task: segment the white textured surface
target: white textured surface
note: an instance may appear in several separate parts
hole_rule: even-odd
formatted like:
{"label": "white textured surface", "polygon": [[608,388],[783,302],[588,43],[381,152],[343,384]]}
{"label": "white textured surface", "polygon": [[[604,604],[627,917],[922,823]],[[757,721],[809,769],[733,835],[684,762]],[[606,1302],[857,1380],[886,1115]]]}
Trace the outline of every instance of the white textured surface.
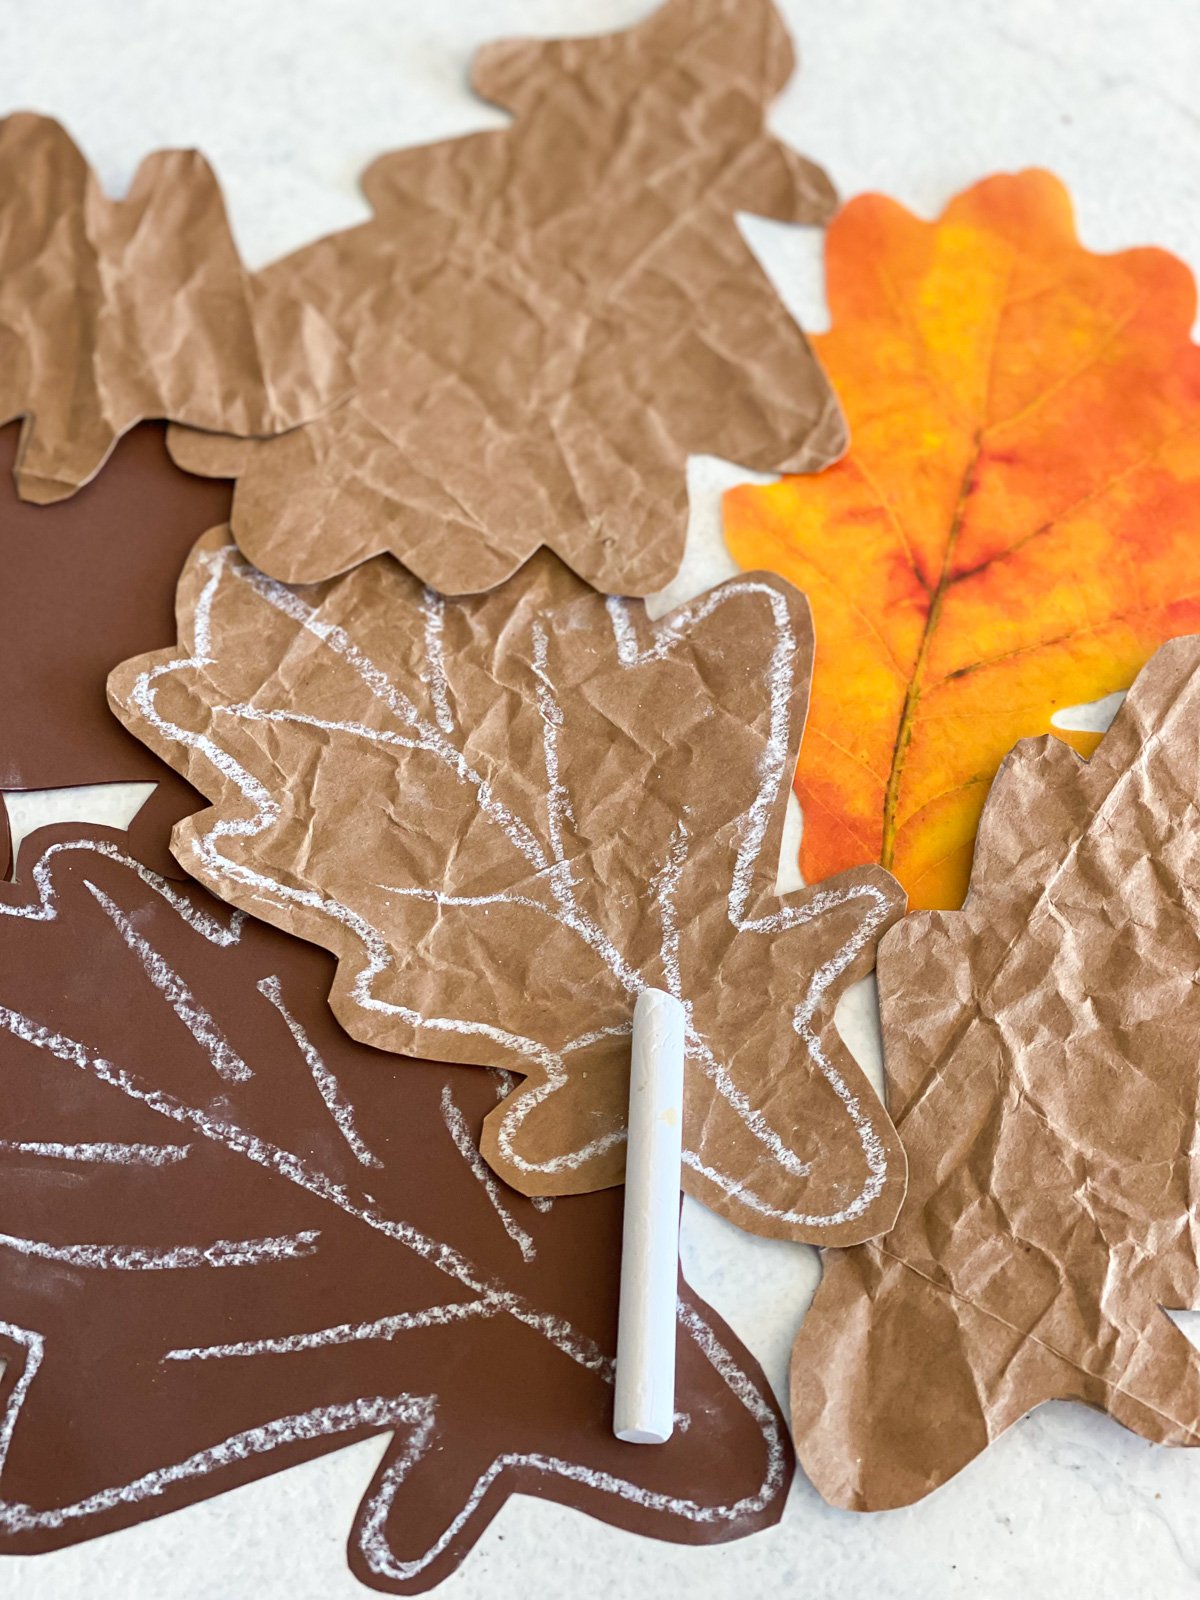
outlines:
{"label": "white textured surface", "polygon": [[[354,175],[379,150],[500,123],[500,115],[470,99],[463,70],[472,44],[510,32],[590,32],[627,24],[648,9],[638,0],[291,0],[287,5],[239,0],[59,0],[53,8],[0,0],[1,98],[62,116],[114,191],[125,188],[141,155],[165,143],[202,145],[224,180],[240,245],[253,264],[365,215]],[[1056,170],[1075,191],[1084,239],[1098,249],[1159,242],[1200,266],[1200,29],[1192,0],[857,0],[784,0],[804,64],[772,117],[779,133],[826,164],[844,195],[876,187],[931,215],[959,188],[988,171],[1037,164]],[[1053,1406],[1033,1415],[944,1491],[916,1508],[867,1519],[831,1511],[800,1481],[781,1527],[734,1546],[699,1552],[639,1540],[550,1505],[513,1499],[442,1593],[449,1597],[639,1597],[653,1591],[708,1597],[905,1600],[1177,1596],[1200,1594],[1200,1456],[1155,1449],[1082,1408]],[[343,1541],[382,1445],[374,1440],[132,1531],[57,1555],[0,1563],[0,1594],[20,1600],[336,1600],[366,1593],[346,1571]],[[818,1278],[814,1252],[749,1239],[691,1204],[685,1210],[683,1249],[687,1274],[755,1350],[782,1394],[790,1340]],[[793,309],[814,329],[824,318],[817,240],[804,231],[752,220],[746,230]],[[708,585],[729,570],[717,524],[717,489],[740,476],[717,462],[695,461],[690,477],[695,506],[687,572],[673,599]],[[865,1062],[878,1055],[868,987],[859,986],[838,1017]],[[89,801],[66,815],[127,822],[131,796],[114,793],[110,813]]]}

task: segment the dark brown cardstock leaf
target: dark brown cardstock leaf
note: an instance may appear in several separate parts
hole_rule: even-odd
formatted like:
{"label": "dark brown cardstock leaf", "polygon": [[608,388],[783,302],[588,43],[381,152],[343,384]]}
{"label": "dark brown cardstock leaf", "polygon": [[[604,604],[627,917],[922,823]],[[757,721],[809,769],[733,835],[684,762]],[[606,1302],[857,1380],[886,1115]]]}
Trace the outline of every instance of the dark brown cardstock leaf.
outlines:
{"label": "dark brown cardstock leaf", "polygon": [[1052,737],[1020,742],[999,772],[982,817],[968,899],[961,912],[912,914],[882,942],[878,976],[891,1108],[909,1156],[909,1196],[896,1228],[876,1244],[826,1256],[825,1275],[794,1348],[792,1406],[798,1454],[818,1490],[835,1505],[875,1510],[914,1501],[951,1477],[1024,1413],[1050,1398],[1087,1401],[1154,1442],[1200,1444],[1200,1355],[1162,1309],[1194,1307],[1200,1299],[1195,1218],[1200,1011],[1196,974],[1200,953],[1200,637],[1164,645],[1139,675],[1115,722],[1088,763]]}
{"label": "dark brown cardstock leaf", "polygon": [[19,500],[10,470],[18,449],[18,424],[0,428],[0,553],[7,599],[0,631],[0,792],[116,782],[155,782],[158,786],[136,817],[128,836],[142,859],[157,870],[180,875],[166,844],[172,824],[197,808],[196,792],[124,730],[107,708],[104,686],[109,670],[132,653],[166,643],[174,636],[173,605],[179,570],[199,534],[228,517],[230,486],[186,475],[169,460],[161,424],[143,424],[121,440],[97,477],[73,498],[45,507]]}
{"label": "dark brown cardstock leaf", "polygon": [[172,845],[181,864],[220,896],[340,957],[331,1000],[340,1022],[360,1040],[408,1055],[467,1061],[520,1073],[525,1081],[487,1120],[483,1150],[495,1170],[526,1193],[578,1192],[622,1181],[632,1002],[647,983],[676,991],[689,1007],[685,1188],[747,1229],[783,1238],[853,1242],[889,1227],[904,1191],[904,1157],[884,1110],[836,1032],[838,995],[872,967],[875,939],[903,911],[902,891],[882,869],[867,867],[782,899],[775,890],[787,797],[806,710],[813,647],[806,601],[781,579],[756,574],[734,579],[653,625],[642,602],[603,598],[544,550],[493,593],[448,602],[383,557],[323,586],[289,590],[247,564],[221,529],[201,540],[180,581],[177,647],[124,664],[109,681],[115,712],[213,803],[176,829]]}
{"label": "dark brown cardstock leaf", "polygon": [[145,870],[116,833],[67,825],[40,831],[21,850],[19,882],[0,886],[0,1442],[0,1553],[47,1551],[148,1519],[375,1433],[393,1436],[356,1516],[349,1561],[365,1584],[403,1594],[430,1588],[458,1564],[511,1492],[550,1497],[633,1531],[690,1544],[735,1538],[779,1520],[792,1470],[784,1425],[761,1372],[723,1324],[680,1283],[678,1405],[684,1416],[669,1444],[651,1451],[614,1440],[611,1410],[622,1216],[617,1192],[535,1204],[497,1182],[477,1154],[480,1125],[498,1090],[493,1074],[385,1056],[346,1037],[323,1000],[333,969],[329,956]]}
{"label": "dark brown cardstock leaf", "polygon": [[301,250],[269,270],[265,281],[316,306],[351,348],[356,398],[285,438],[257,444],[172,432],[175,458],[192,470],[239,477],[232,522],[239,546],[260,569],[289,583],[324,580],[389,550],[424,581],[449,594],[479,593],[503,581],[543,544],[603,591],[646,596],[670,583],[682,559],[687,508],[685,470],[688,453],[712,453],[759,470],[816,471],[843,452],[847,435],[836,401],[806,342],[740,235],[736,210],[807,224],[826,221],[836,200],[826,174],[768,133],[764,114],[794,67],[790,40],[770,0],[670,0],[643,23],[615,35],[554,41],[517,40],[486,46],[474,61],[473,88],[514,114],[511,127],[387,154],[369,167],[363,186],[375,219]]}
{"label": "dark brown cardstock leaf", "polygon": [[45,504],[71,495],[95,474],[121,435],[142,419],[162,418],[241,436],[271,435],[309,420],[349,392],[349,370],[341,343],[323,316],[288,286],[248,274],[238,257],[215,176],[197,151],[161,151],[143,160],[125,199],[109,200],[66,130],[50,118],[19,112],[0,122],[0,421],[24,417],[16,479],[23,499]]}

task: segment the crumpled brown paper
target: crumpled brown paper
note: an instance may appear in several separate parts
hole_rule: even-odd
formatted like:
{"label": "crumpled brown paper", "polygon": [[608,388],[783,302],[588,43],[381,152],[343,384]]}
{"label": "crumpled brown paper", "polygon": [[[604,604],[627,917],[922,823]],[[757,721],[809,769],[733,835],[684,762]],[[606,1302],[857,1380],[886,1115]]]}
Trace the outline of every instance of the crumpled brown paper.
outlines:
{"label": "crumpled brown paper", "polygon": [[876,938],[903,911],[903,894],[884,870],[868,866],[781,899],[775,889],[787,796],[806,709],[813,646],[807,602],[780,578],[739,576],[652,625],[641,602],[603,598],[545,551],[492,594],[447,602],[382,557],[325,586],[291,590],[249,567],[221,529],[202,538],[180,581],[179,646],[128,662],[110,677],[110,700],[119,718],[213,803],[175,829],[172,846],[182,865],[221,897],[338,955],[332,1006],[356,1039],[408,1055],[488,1065],[523,1078],[486,1122],[482,1151],[496,1171],[526,1193],[582,1192],[622,1180],[633,1001],[647,983],[677,992],[689,1008],[684,1187],[743,1227],[775,1237],[853,1242],[890,1226],[904,1191],[904,1158],[886,1115],[832,1022],[839,993],[872,966]]}
{"label": "crumpled brown paper", "polygon": [[25,418],[16,478],[22,498],[44,504],[68,497],[96,473],[120,435],[142,419],[170,419],[204,429],[249,436],[274,434],[312,418],[349,392],[346,354],[326,319],[290,285],[249,274],[240,262],[214,174],[196,151],[161,151],[142,161],[125,200],[109,200],[66,130],[51,118],[18,112],[0,122],[0,422]]}
{"label": "crumpled brown paper", "polygon": [[375,220],[302,249],[270,270],[266,280],[317,305],[350,345],[358,391],[352,402],[288,437],[260,445],[173,433],[175,459],[194,472],[239,477],[232,521],[239,547],[259,568],[287,582],[321,581],[387,549],[445,594],[479,593],[503,581],[543,543],[602,591],[645,596],[675,577],[685,544],[687,455],[708,452],[760,470],[816,471],[837,457],[847,442],[842,413],[809,347],[742,239],[737,209],[795,222],[822,223],[836,202],[826,175],[766,132],[764,113],[793,70],[793,50],[771,0],[671,0],[638,27],[602,38],[495,43],[478,53],[471,80],[478,93],[513,112],[513,126],[382,156],[363,179]]}
{"label": "crumpled brown paper", "polygon": [[1195,1200],[1200,1173],[1200,899],[1200,637],[1167,643],[1140,674],[1113,726],[1088,764],[1053,737],[1020,742],[998,774],[982,818],[968,900],[962,912],[912,914],[882,942],[878,973],[890,1106],[909,1155],[910,1191],[897,1227],[877,1244],[826,1256],[825,1275],[793,1349],[792,1404],[798,1455],[815,1486],[834,1505],[875,1510],[910,1503],[946,1481],[1022,1415],[1049,1398],[1087,1401],[1154,1442],[1200,1444],[1200,1355],[1161,1309],[1194,1307],[1200,1298]]}

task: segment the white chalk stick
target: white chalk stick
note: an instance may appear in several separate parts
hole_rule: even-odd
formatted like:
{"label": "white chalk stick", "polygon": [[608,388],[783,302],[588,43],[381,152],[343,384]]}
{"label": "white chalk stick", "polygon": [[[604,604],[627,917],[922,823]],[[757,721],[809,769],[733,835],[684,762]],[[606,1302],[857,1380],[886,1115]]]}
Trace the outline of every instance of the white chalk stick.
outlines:
{"label": "white chalk stick", "polygon": [[665,1443],[673,1431],[675,1408],[676,1318],[683,1107],[685,1011],[681,1002],[663,991],[650,989],[639,994],[634,1010],[614,1415],[615,1437],[633,1443]]}

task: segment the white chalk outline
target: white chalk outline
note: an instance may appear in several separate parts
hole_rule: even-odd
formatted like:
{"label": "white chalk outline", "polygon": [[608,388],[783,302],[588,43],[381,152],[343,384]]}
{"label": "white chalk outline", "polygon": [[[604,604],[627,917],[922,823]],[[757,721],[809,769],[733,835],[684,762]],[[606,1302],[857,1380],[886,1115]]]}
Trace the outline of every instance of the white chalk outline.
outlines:
{"label": "white chalk outline", "polygon": [[190,1155],[191,1145],[103,1141],[64,1143],[56,1141],[0,1139],[0,1155],[11,1154],[62,1161],[101,1164],[163,1166],[184,1160]]}
{"label": "white chalk outline", "polygon": [[211,1014],[162,954],[153,948],[134,926],[132,921],[107,893],[86,878],[83,884],[113,923],[126,946],[138,959],[145,973],[208,1057],[219,1076],[229,1081],[244,1081],[252,1076],[251,1069],[229,1042]]}
{"label": "white chalk outline", "polygon": [[502,1312],[503,1308],[494,1296],[485,1295],[476,1300],[452,1302],[423,1308],[418,1311],[404,1311],[356,1324],[338,1324],[314,1330],[203,1346],[175,1347],[167,1350],[160,1359],[164,1361],[222,1360],[269,1355],[286,1355],[360,1342],[393,1340],[401,1333],[470,1320],[489,1320]]}
{"label": "white chalk outline", "polygon": [[[381,1468],[359,1507],[354,1536],[369,1570],[386,1579],[403,1582],[417,1576],[455,1542],[494,1483],[510,1470],[524,1470],[581,1484],[591,1490],[704,1526],[730,1524],[763,1511],[777,1495],[785,1478],[787,1458],[781,1430],[769,1402],[722,1345],[711,1328],[692,1306],[677,1302],[679,1324],[758,1425],[765,1447],[765,1467],[758,1489],[735,1502],[710,1504],[650,1490],[614,1474],[536,1452],[504,1452],[480,1475],[460,1510],[420,1556],[401,1561],[394,1555],[386,1535],[398,1492],[430,1447],[436,1432],[437,1396],[372,1396],[292,1414],[238,1433],[179,1462],[146,1473],[128,1483],[98,1491],[72,1504],[42,1510],[0,1498],[0,1530],[10,1534],[57,1529],[109,1510],[160,1496],[173,1486],[290,1444],[367,1428],[377,1433],[408,1425],[412,1431],[405,1447]],[[0,1332],[27,1352],[0,1422],[0,1481],[19,1414],[44,1358],[45,1340],[37,1332],[0,1320]]]}
{"label": "white chalk outline", "polygon": [[281,983],[277,975],[270,975],[257,983],[256,988],[277,1010],[291,1033],[299,1051],[309,1068],[319,1092],[339,1131],[356,1159],[366,1167],[381,1168],[384,1164],[367,1146],[358,1129],[352,1107],[343,1094],[338,1080],[310,1039],[306,1031],[289,1009],[283,997]]}
{"label": "white chalk outline", "polygon": [[[161,1114],[251,1160],[322,1199],[415,1252],[479,1297],[494,1296],[503,1311],[539,1332],[565,1354],[591,1370],[610,1375],[612,1362],[590,1339],[577,1334],[568,1322],[541,1312],[517,1295],[488,1280],[468,1258],[447,1244],[432,1239],[409,1224],[386,1217],[368,1197],[364,1205],[321,1171],[309,1168],[298,1157],[163,1092],[141,1088],[131,1073],[95,1054],[89,1045],[46,1027],[18,1011],[0,1004],[0,1029],[69,1064],[86,1071]],[[179,888],[107,842],[87,839],[58,842],[46,848],[30,874],[39,896],[36,905],[8,903],[0,897],[0,915],[44,921],[57,920],[58,902],[49,862],[71,849],[97,853],[134,872],[145,886],[157,894],[192,930],[220,948],[237,944],[246,919],[235,911],[227,927],[197,908]],[[197,1045],[212,1057],[213,1039],[193,1033]]]}
{"label": "white chalk outline", "polygon": [[787,1465],[783,1439],[769,1404],[720,1343],[711,1328],[694,1309],[679,1300],[676,1313],[680,1325],[758,1423],[766,1446],[766,1469],[758,1490],[734,1503],[704,1506],[697,1502],[648,1490],[612,1474],[537,1453],[504,1452],[477,1479],[460,1512],[421,1556],[405,1561],[395,1559],[384,1533],[398,1490],[424,1451],[425,1439],[382,1469],[361,1510],[357,1534],[359,1548],[370,1571],[392,1581],[408,1581],[417,1576],[451,1545],[470,1519],[493,1483],[509,1469],[531,1470],[551,1478],[557,1476],[655,1511],[664,1512],[701,1525],[719,1525],[757,1514],[768,1505],[781,1486]]}
{"label": "white chalk outline", "polygon": [[[612,1130],[582,1147],[538,1163],[525,1160],[514,1144],[524,1121],[570,1081],[563,1058],[583,1043],[573,1039],[559,1051],[476,1018],[427,1016],[410,1006],[383,1001],[373,991],[376,978],[394,968],[388,941],[378,927],[335,897],[281,882],[221,854],[222,838],[252,838],[270,828],[280,814],[271,792],[212,737],[179,726],[158,713],[158,681],[213,665],[211,615],[223,578],[230,576],[346,662],[375,699],[411,731],[403,736],[356,722],[318,719],[299,712],[244,705],[215,706],[210,727],[223,717],[296,723],[432,755],[474,792],[481,814],[499,828],[530,866],[532,879],[547,884],[553,904],[508,891],[481,898],[446,896],[430,888],[392,889],[439,905],[514,902],[546,915],[584,942],[632,998],[646,985],[580,904],[561,835],[571,816],[569,797],[559,779],[557,741],[563,719],[548,667],[548,635],[540,618],[533,622],[532,674],[543,732],[549,853],[531,826],[498,800],[487,780],[432,720],[335,624],[326,621],[298,593],[253,569],[230,545],[198,557],[209,573],[195,607],[192,653],[164,661],[135,678],[128,703],[163,740],[196,751],[252,805],[252,817],[220,818],[191,840],[195,874],[215,888],[236,882],[275,906],[296,905],[336,920],[360,941],[365,958],[350,986],[350,998],[364,1010],[395,1016],[417,1029],[486,1038],[508,1056],[524,1057],[542,1080],[519,1094],[497,1128],[497,1145],[502,1157],[524,1172],[544,1174],[576,1169],[624,1141],[624,1130]],[[650,643],[642,649],[625,600],[606,600],[618,661],[626,668],[664,659],[679,642],[729,600],[746,594],[766,599],[775,636],[766,675],[770,732],[761,758],[759,791],[741,819],[741,835],[727,898],[728,919],[737,933],[782,933],[853,902],[866,902],[860,921],[841,948],[811,976],[793,1015],[793,1029],[845,1110],[863,1152],[866,1174],[859,1192],[830,1214],[785,1209],[685,1148],[684,1163],[723,1193],[775,1223],[814,1229],[839,1227],[862,1216],[880,1195],[887,1179],[887,1151],[874,1122],[823,1048],[813,1020],[826,995],[887,919],[891,904],[880,886],[865,882],[811,893],[803,905],[783,905],[774,915],[748,917],[748,904],[769,820],[785,786],[797,644],[786,596],[772,584],[753,577],[732,580],[650,627]],[[812,1174],[789,1143],[735,1083],[688,1017],[686,1053],[776,1165],[798,1182]],[[427,686],[437,675],[431,661],[424,676]]]}
{"label": "white chalk outline", "polygon": [[240,1240],[218,1239],[207,1244],[162,1246],[81,1242],[57,1243],[0,1232],[0,1248],[24,1255],[86,1269],[136,1271],[179,1270],[203,1268],[254,1267],[269,1262],[306,1257],[316,1253],[320,1230],[304,1230],[292,1235]]}
{"label": "white chalk outline", "polygon": [[[10,1533],[50,1529],[163,1494],[171,1486],[299,1440],[338,1435],[363,1426],[378,1431],[407,1424],[414,1430],[403,1453],[385,1468],[360,1511],[358,1537],[367,1563],[417,1573],[455,1540],[492,1484],[510,1468],[527,1468],[576,1481],[643,1506],[702,1523],[732,1522],[765,1508],[778,1491],[786,1467],[783,1437],[769,1400],[722,1346],[697,1311],[680,1301],[677,1317],[714,1369],[758,1424],[767,1459],[760,1490],[734,1503],[709,1506],[657,1493],[584,1465],[534,1454],[505,1453],[481,1476],[459,1515],[421,1558],[399,1564],[388,1549],[384,1527],[398,1491],[432,1438],[436,1396],[371,1397],[275,1419],[123,1485],[99,1491],[72,1505],[39,1510],[0,1498],[0,1530]],[[346,1189],[293,1154],[164,1092],[142,1087],[134,1076],[74,1039],[39,1024],[11,1008],[0,1006],[0,1028],[235,1154],[252,1161],[414,1251],[475,1293],[475,1299],[394,1314],[376,1321],[224,1345],[169,1349],[161,1360],[203,1360],[284,1355],[359,1339],[389,1339],[407,1329],[509,1314],[607,1382],[612,1382],[612,1361],[563,1319],[538,1311],[512,1292],[490,1283],[454,1248],[356,1201]],[[55,920],[58,904],[49,861],[71,849],[97,852],[130,869],[200,936],[220,946],[238,942],[241,918],[225,927],[196,908],[177,888],[105,842],[84,839],[52,845],[32,873],[40,895],[37,907],[0,903],[0,914]],[[189,1259],[152,1263],[138,1246],[50,1246],[55,1258],[104,1270],[165,1265],[263,1264],[285,1252],[315,1247],[320,1231],[308,1230],[289,1239],[181,1248]],[[44,1335],[2,1320],[0,1332],[26,1352],[0,1421],[0,1479],[17,1420],[45,1356]],[[171,1151],[170,1162],[187,1154],[191,1145],[113,1145],[77,1147],[130,1154],[130,1165],[145,1159],[143,1152]],[[213,1040],[194,1035],[201,1048],[214,1049]],[[249,1251],[255,1259],[235,1260],[236,1251]]]}
{"label": "white chalk outline", "polygon": [[536,1258],[536,1245],[533,1239],[510,1212],[501,1195],[498,1180],[487,1166],[475,1142],[472,1138],[464,1116],[453,1095],[451,1086],[448,1082],[443,1088],[441,1100],[442,1115],[455,1147],[482,1188],[508,1236],[517,1246],[524,1261],[530,1262]]}
{"label": "white chalk outline", "polygon": [[444,734],[452,732],[455,726],[449,702],[449,687],[445,669],[442,639],[444,627],[445,601],[438,592],[427,586],[423,589],[421,605],[424,622],[424,644],[427,666],[426,682],[433,705],[438,726]]}

